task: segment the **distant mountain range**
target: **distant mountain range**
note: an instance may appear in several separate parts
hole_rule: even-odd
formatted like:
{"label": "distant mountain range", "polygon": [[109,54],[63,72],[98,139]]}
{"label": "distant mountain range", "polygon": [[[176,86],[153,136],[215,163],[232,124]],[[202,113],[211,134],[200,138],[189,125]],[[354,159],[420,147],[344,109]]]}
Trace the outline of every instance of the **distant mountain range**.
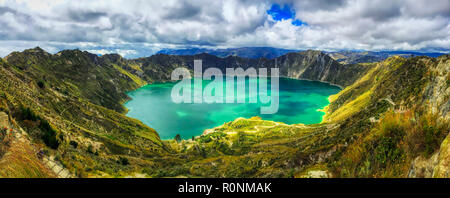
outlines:
{"label": "distant mountain range", "polygon": [[278,57],[286,54],[290,52],[295,52],[301,50],[292,50],[276,48],[268,47],[242,47],[244,48],[239,48],[217,49],[196,48],[184,49],[165,49],[161,50],[156,54],[179,55],[194,55],[199,54],[206,53],[217,56],[222,58],[230,56],[237,56],[245,58],[265,58],[270,59]]}
{"label": "distant mountain range", "polygon": [[366,63],[377,62],[382,61],[392,56],[399,56],[407,58],[409,57],[418,56],[427,56],[435,58],[445,54],[443,53],[427,53],[407,51],[382,51],[378,52],[366,51],[339,51],[335,52],[327,52],[327,54],[337,61],[345,64]]}
{"label": "distant mountain range", "polygon": [[[230,56],[236,56],[246,58],[264,58],[271,59],[282,56],[286,54],[292,52],[297,52],[305,50],[293,50],[277,48],[267,47],[244,47],[240,48],[216,49],[197,48],[181,49],[165,49],[161,50],[156,54],[179,55],[195,55],[205,53],[213,55],[224,58]],[[385,60],[387,58],[395,55],[404,57],[421,56],[427,56],[435,58],[445,54],[443,53],[437,53],[433,52],[429,53],[409,51],[381,51],[377,52],[367,51],[349,51],[324,52],[337,61],[346,64],[351,64],[369,62],[377,62]]]}
{"label": "distant mountain range", "polygon": [[[275,59],[255,59],[230,56],[223,58],[205,53],[194,55],[168,55],[160,54],[138,59],[126,59],[115,53],[101,56],[78,50],[64,50],[52,55],[38,47],[20,52],[14,52],[0,60],[0,133],[6,133],[5,127],[13,130],[15,138],[8,144],[0,144],[0,177],[155,177],[229,177],[234,178],[273,177],[375,177],[450,177],[450,149],[450,101],[449,83],[450,55],[445,55],[435,58],[420,56],[405,58],[396,56],[377,63],[342,64],[323,52],[311,50],[288,53]],[[337,94],[329,97],[330,103],[324,110],[325,114],[320,124],[305,125],[301,123],[289,125],[259,118],[240,118],[209,130],[204,134],[189,140],[161,140],[157,131],[137,120],[127,117],[123,103],[130,99],[126,93],[150,83],[170,81],[173,69],[183,67],[193,72],[195,60],[203,60],[203,69],[215,67],[221,70],[228,68],[279,68],[280,76],[298,79],[321,81],[339,85],[344,89]],[[35,148],[43,148],[45,161],[37,157]],[[353,53],[335,54],[344,57],[353,57]]]}

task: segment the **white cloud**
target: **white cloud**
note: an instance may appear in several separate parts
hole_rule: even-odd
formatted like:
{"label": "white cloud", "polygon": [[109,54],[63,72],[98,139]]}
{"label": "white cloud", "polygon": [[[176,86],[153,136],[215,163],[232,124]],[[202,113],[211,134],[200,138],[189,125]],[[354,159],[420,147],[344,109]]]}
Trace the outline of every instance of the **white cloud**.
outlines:
{"label": "white cloud", "polygon": [[135,50],[128,50],[118,49],[110,50],[102,49],[96,50],[92,49],[90,50],[86,50],[89,52],[95,54],[103,55],[108,54],[118,54],[124,57],[126,57],[132,55],[137,54],[137,51]]}
{"label": "white cloud", "polygon": [[[187,47],[191,46],[216,47],[269,46],[296,49],[312,48],[317,49],[353,49],[376,50],[390,49],[415,50],[430,48],[443,48],[448,50],[450,38],[450,1],[404,0],[393,1],[385,0],[307,0],[299,1],[281,0],[267,1],[247,0],[243,1],[233,0],[220,1],[198,0],[177,1],[173,0],[148,1],[140,0],[101,0],[97,1],[85,0],[72,1],[68,0],[0,0],[0,43],[5,44],[0,47],[0,56],[5,56],[11,51],[31,47],[38,45],[48,50],[71,48],[77,48],[99,52],[109,52],[120,53],[129,57],[149,55],[164,47]],[[292,25],[292,19],[281,21],[274,21],[266,12],[273,3],[292,5],[296,12],[296,17],[309,25],[300,27]]]}

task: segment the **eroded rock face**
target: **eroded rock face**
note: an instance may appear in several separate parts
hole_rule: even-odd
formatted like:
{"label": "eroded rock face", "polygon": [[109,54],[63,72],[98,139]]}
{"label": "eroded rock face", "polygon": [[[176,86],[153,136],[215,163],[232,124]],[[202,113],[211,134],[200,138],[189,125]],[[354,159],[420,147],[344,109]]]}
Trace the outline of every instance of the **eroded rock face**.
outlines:
{"label": "eroded rock face", "polygon": [[425,89],[425,95],[424,101],[430,108],[433,113],[437,113],[446,120],[450,119],[449,110],[450,112],[450,99],[449,101],[450,89],[449,83],[450,75],[450,55],[445,55],[437,58],[438,64],[427,64],[436,66],[430,68],[430,75],[431,81]]}
{"label": "eroded rock face", "polygon": [[[444,55],[437,59],[437,64],[427,64],[429,65],[435,65],[430,68],[430,75],[431,81],[426,85],[423,101],[424,105],[428,106],[432,113],[436,113],[440,116],[442,120],[449,120],[450,102],[448,99],[450,94],[450,88],[447,81],[450,79],[450,55]],[[433,156],[428,159],[420,156],[415,159],[410,170],[409,177],[425,177],[450,178],[450,135],[447,135],[446,139],[442,143],[439,150]]]}
{"label": "eroded rock face", "polygon": [[441,145],[441,146],[438,158],[438,163],[436,167],[434,169],[433,177],[442,178],[450,178],[450,135],[448,135]]}
{"label": "eroded rock face", "polygon": [[409,173],[407,177],[414,178],[450,178],[450,135],[448,135],[441,145],[439,151],[434,154],[428,159],[422,156],[417,157],[413,162]]}
{"label": "eroded rock face", "polygon": [[435,153],[430,159],[427,159],[422,156],[417,157],[413,162],[411,168],[409,172],[408,177],[413,178],[430,178],[433,176],[434,168],[437,165],[439,153]]}
{"label": "eroded rock face", "polygon": [[308,171],[305,175],[299,176],[302,178],[328,178],[332,177],[332,174],[329,172],[325,170],[311,170],[313,171]]}
{"label": "eroded rock face", "polygon": [[169,80],[171,71],[178,67],[185,67],[192,70],[194,66],[193,64],[194,60],[203,60],[202,65],[204,70],[212,67],[219,68],[223,73],[228,68],[235,68],[240,67],[245,69],[250,68],[279,68],[280,76],[292,78],[327,82],[341,86],[347,86],[351,84],[369,69],[371,68],[370,66],[350,65],[344,65],[339,63],[326,54],[320,51],[309,50],[307,51],[289,53],[274,59],[254,59],[231,56],[224,58],[217,57],[209,54],[200,54],[188,56],[182,56],[158,54],[150,57],[137,59],[132,61],[140,64],[145,74],[151,78],[162,81]]}
{"label": "eroded rock face", "polygon": [[0,112],[0,127],[9,127],[9,120],[8,115],[4,112]]}

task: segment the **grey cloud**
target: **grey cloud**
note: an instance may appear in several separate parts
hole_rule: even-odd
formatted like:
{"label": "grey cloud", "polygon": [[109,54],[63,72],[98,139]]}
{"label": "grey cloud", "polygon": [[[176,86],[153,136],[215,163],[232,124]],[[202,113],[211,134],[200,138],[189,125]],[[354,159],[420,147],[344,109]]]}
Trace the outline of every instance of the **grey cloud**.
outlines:
{"label": "grey cloud", "polygon": [[383,21],[392,19],[401,15],[401,7],[399,2],[397,1],[369,1],[361,10],[361,16],[364,17],[370,18],[376,21]]}
{"label": "grey cloud", "polygon": [[294,7],[298,10],[334,10],[345,5],[348,2],[345,0],[305,0],[301,1],[293,1]]}
{"label": "grey cloud", "polygon": [[189,2],[187,2],[185,1],[178,4],[174,7],[167,11],[169,12],[165,14],[163,18],[171,20],[187,20],[191,19],[195,17],[198,17],[201,11],[201,8],[193,5]]}
{"label": "grey cloud", "polygon": [[11,13],[16,14],[16,10],[12,9],[8,7],[2,6],[0,6],[0,15],[4,15],[2,14],[9,12]]}
{"label": "grey cloud", "polygon": [[80,22],[92,22],[98,20],[100,17],[107,16],[106,12],[92,11],[76,9],[68,9],[67,13],[68,17],[68,19],[73,21]]}
{"label": "grey cloud", "polygon": [[33,40],[34,35],[29,33],[34,29],[33,24],[34,20],[31,16],[17,11],[17,10],[7,7],[0,7],[0,26],[2,27],[0,30],[0,36],[1,34],[0,40]]}
{"label": "grey cloud", "polygon": [[[50,0],[21,1],[5,0],[0,5],[0,41],[10,41],[40,43],[53,49],[87,43],[91,46],[114,46],[114,50],[131,50],[133,46],[138,46],[136,54],[149,53],[145,49],[147,45],[152,45],[152,51],[161,46],[198,46],[223,47],[268,46],[298,49],[306,47],[318,49],[337,48],[350,48],[371,50],[383,48],[388,49],[406,49],[439,48],[450,46],[450,6],[448,1],[404,0],[393,1],[369,0],[304,0],[300,1],[288,0],[261,1],[251,0],[240,1],[236,0],[217,1],[201,0],[176,1],[172,0],[151,1],[127,0],[95,1],[82,0],[76,1],[62,0],[57,2]],[[292,25],[290,21],[274,21],[265,13],[273,3],[291,5],[300,20],[307,22],[308,26],[297,27]]]}
{"label": "grey cloud", "polygon": [[433,3],[430,1],[408,1],[408,3],[405,3],[402,9],[402,11],[405,15],[413,17],[433,17],[440,16],[448,18],[450,17],[450,1],[446,0],[442,0],[444,1],[435,1],[440,3]]}

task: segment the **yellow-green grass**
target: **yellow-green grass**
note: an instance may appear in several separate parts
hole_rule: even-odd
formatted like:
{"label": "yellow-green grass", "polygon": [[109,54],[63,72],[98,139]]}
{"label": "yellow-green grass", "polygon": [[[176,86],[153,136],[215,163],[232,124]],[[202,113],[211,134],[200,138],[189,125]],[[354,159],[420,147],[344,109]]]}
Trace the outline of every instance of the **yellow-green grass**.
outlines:
{"label": "yellow-green grass", "polygon": [[372,89],[357,97],[356,99],[349,102],[343,105],[331,114],[326,114],[323,121],[325,122],[336,121],[340,121],[347,118],[356,113],[369,104],[370,100],[370,96],[374,93]]}
{"label": "yellow-green grass", "polygon": [[113,64],[114,68],[118,70],[121,73],[127,76],[134,82],[138,85],[141,86],[143,86],[147,84],[147,82],[146,82],[140,78],[134,75],[127,71],[115,64]]}
{"label": "yellow-green grass", "polygon": [[45,166],[43,162],[37,158],[36,153],[30,145],[20,141],[15,140],[11,145],[6,156],[5,154],[1,160],[0,158],[0,177],[5,178],[52,178],[57,177],[49,168]]}

